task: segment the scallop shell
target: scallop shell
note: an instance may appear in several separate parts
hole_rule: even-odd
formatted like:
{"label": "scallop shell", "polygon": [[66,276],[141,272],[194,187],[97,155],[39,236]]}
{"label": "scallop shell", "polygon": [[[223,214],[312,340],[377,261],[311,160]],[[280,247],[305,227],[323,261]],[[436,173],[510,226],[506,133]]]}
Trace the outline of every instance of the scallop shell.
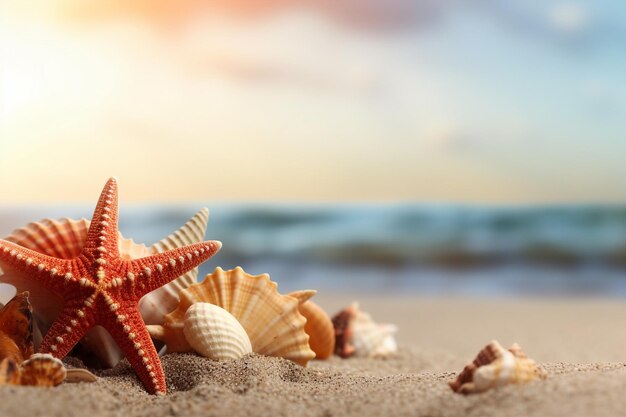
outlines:
{"label": "scallop shell", "polygon": [[[86,238],[90,222],[85,219],[75,220],[67,218],[57,220],[45,219],[39,222],[34,222],[14,231],[6,240],[51,256],[71,258],[79,254]],[[147,256],[173,248],[203,241],[209,214],[208,209],[204,208],[199,211],[178,230],[150,247],[136,243],[131,239],[126,239],[120,233],[119,242],[120,255],[129,259],[135,259]],[[164,286],[148,294],[141,299],[139,306],[142,316],[147,323],[161,323],[166,315],[175,309],[178,303],[178,292],[196,282],[197,267]],[[29,290],[31,295],[38,331],[45,334],[61,309],[63,301],[54,294],[32,281],[20,279],[20,275],[7,269],[4,275],[0,276],[0,282],[6,282],[16,287],[18,291]],[[95,326],[83,339],[82,344],[100,361],[93,366],[114,367],[122,358],[122,353],[108,332],[99,326]]]}
{"label": "scallop shell", "polygon": [[506,350],[496,341],[492,341],[480,351],[476,358],[463,369],[456,380],[449,382],[449,386],[456,392],[464,394],[483,392],[491,388],[511,384],[521,384],[548,377],[545,370],[537,365],[533,360],[528,358],[517,344]]}
{"label": "scallop shell", "polygon": [[277,284],[271,280],[267,274],[255,276],[245,273],[241,267],[228,271],[218,268],[200,283],[191,286],[180,293],[180,302],[176,310],[166,316],[163,326],[148,326],[149,331],[153,337],[166,343],[168,352],[190,351],[191,347],[185,338],[182,330],[185,313],[193,303],[206,302],[222,307],[236,318],[247,332],[253,351],[262,355],[283,357],[304,366],[316,355],[309,347],[309,337],[304,330],[306,320],[298,310],[299,301],[294,297],[278,294]]}
{"label": "scallop shell", "polygon": [[22,363],[20,367],[21,374],[20,385],[45,386],[55,386],[60,384],[66,379],[66,371],[61,361],[49,354],[40,354],[38,353],[33,355],[27,360]]}
{"label": "scallop shell", "polygon": [[332,321],[334,326],[336,339],[335,349],[335,353],[344,358],[353,356],[360,357],[384,357],[397,353],[397,344],[393,335],[397,332],[397,326],[388,324],[379,324],[373,321],[370,315],[360,310],[356,302],[349,307],[341,311],[333,317]]}
{"label": "scallop shell", "polygon": [[183,332],[188,342],[196,352],[205,357],[216,360],[229,360],[238,359],[253,351],[251,343],[245,330],[235,317],[221,307],[208,303],[195,303],[187,309],[185,314]]}
{"label": "scallop shell", "polygon": [[307,291],[299,291],[288,294],[300,300],[299,311],[307,320],[304,330],[309,336],[309,345],[316,355],[315,359],[326,359],[333,355],[335,344],[335,333],[332,321],[327,313],[319,306],[307,298]]}

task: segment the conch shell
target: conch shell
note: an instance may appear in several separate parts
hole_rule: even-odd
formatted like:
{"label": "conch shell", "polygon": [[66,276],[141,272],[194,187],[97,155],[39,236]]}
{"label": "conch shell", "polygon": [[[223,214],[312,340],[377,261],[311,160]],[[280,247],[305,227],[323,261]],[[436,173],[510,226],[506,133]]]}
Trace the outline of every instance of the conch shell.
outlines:
{"label": "conch shell", "polygon": [[43,386],[55,386],[61,384],[66,379],[66,370],[61,361],[48,354],[32,354],[34,350],[32,332],[33,325],[32,310],[26,291],[17,295],[0,310],[0,385],[5,384]]}
{"label": "conch shell", "polygon": [[183,332],[185,314],[194,303],[209,303],[219,306],[235,317],[246,331],[252,346],[252,351],[262,355],[283,357],[304,366],[316,355],[309,347],[309,337],[304,330],[306,320],[298,310],[299,300],[291,296],[278,294],[277,284],[271,280],[267,274],[255,276],[248,274],[239,267],[228,271],[218,268],[200,283],[192,285],[180,293],[180,302],[176,310],[167,315],[162,326],[147,326],[152,337],[166,343],[168,352],[184,352],[193,350]]}
{"label": "conch shell", "polygon": [[511,384],[522,384],[547,377],[547,373],[531,359],[527,357],[518,344],[514,344],[507,351],[495,339],[482,349],[474,360],[466,366],[455,380],[448,383],[454,392],[466,394],[483,392],[491,388]]}
{"label": "conch shell", "polygon": [[395,325],[375,323],[369,314],[364,312],[359,309],[359,305],[355,302],[349,307],[341,311],[334,316],[332,320],[334,326],[336,339],[335,349],[335,353],[343,358],[354,356],[359,357],[384,357],[397,353],[397,344],[393,335],[398,331]]}
{"label": "conch shell", "polygon": [[308,300],[310,296],[307,291],[298,291],[288,294],[300,300],[304,298],[304,301],[299,304],[299,311],[307,320],[304,329],[309,336],[309,345],[316,355],[315,359],[327,359],[333,354],[335,346],[335,333],[332,321],[327,313],[319,306],[312,301]]}
{"label": "conch shell", "polygon": [[208,303],[194,303],[187,310],[185,314],[183,332],[187,341],[196,352],[205,357],[216,360],[227,360],[238,359],[253,351],[251,343],[245,330],[235,317],[221,307]]}
{"label": "conch shell", "polygon": [[[57,220],[45,219],[39,222],[34,222],[14,231],[6,240],[47,255],[69,259],[79,254],[85,242],[90,222],[85,219],[75,220],[67,218]],[[137,259],[170,249],[203,241],[209,215],[209,211],[205,208],[199,211],[178,230],[150,247],[136,243],[131,239],[126,239],[120,233],[119,242],[120,255],[129,259]],[[197,267],[164,286],[144,296],[140,301],[139,307],[145,322],[149,324],[162,323],[166,314],[174,310],[178,303],[178,292],[196,282]],[[0,280],[15,286],[18,292],[30,291],[38,331],[45,334],[61,310],[62,302],[55,294],[29,280],[21,279],[20,274],[7,269]],[[101,366],[112,367],[120,361],[123,355],[111,336],[101,326],[95,326],[82,341],[82,345],[98,359]],[[40,335],[36,333],[38,340]]]}

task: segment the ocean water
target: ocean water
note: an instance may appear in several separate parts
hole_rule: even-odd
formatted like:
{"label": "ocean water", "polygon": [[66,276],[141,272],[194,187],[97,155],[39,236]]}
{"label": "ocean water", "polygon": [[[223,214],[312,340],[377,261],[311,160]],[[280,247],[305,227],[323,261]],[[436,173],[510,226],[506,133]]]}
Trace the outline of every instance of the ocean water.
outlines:
{"label": "ocean water", "polygon": [[[179,227],[202,206],[211,209],[206,239],[222,240],[223,250],[201,267],[201,277],[219,265],[225,269],[240,265],[252,274],[269,273],[284,292],[304,288],[342,292],[411,293],[429,295],[515,296],[520,295],[573,296],[626,296],[626,206],[555,206],[487,207],[448,205],[324,205],[191,204],[126,206],[120,208],[120,229],[125,236],[147,244],[157,241]],[[54,207],[0,207],[0,235],[5,236],[15,228],[45,217],[90,217],[93,208],[88,206]]]}

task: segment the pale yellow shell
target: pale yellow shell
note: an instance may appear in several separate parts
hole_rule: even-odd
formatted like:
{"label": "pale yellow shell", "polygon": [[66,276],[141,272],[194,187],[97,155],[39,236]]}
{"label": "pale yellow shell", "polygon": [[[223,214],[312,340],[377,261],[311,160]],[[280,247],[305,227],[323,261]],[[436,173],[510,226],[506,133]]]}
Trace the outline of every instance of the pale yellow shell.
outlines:
{"label": "pale yellow shell", "polygon": [[496,341],[492,341],[480,351],[476,359],[465,367],[456,380],[449,383],[450,387],[457,392],[466,394],[483,392],[491,388],[511,384],[522,384],[547,377],[545,370],[537,365],[533,360],[528,358],[517,344],[506,350]]}
{"label": "pale yellow shell", "polygon": [[185,337],[193,349],[202,356],[216,360],[229,360],[238,359],[253,351],[251,343],[245,330],[235,317],[221,307],[208,303],[196,303],[189,307],[185,314],[183,330]]}
{"label": "pale yellow shell", "polygon": [[[14,231],[6,240],[51,256],[69,259],[79,254],[86,238],[90,222],[85,219],[75,220],[67,218],[57,220],[45,219],[39,222],[34,222]],[[119,235],[119,248],[121,256],[130,259],[137,259],[170,249],[203,241],[209,214],[208,209],[204,208],[198,212],[179,229],[167,237],[149,247]],[[147,323],[162,323],[166,314],[174,310],[178,304],[178,292],[196,282],[198,272],[197,267],[164,286],[148,294],[141,299],[139,305],[142,316]],[[63,301],[43,287],[30,280],[24,280],[10,270],[6,270],[4,275],[0,276],[0,282],[6,282],[16,287],[17,291],[30,291],[30,296],[39,333],[45,334],[61,309]],[[123,356],[121,351],[108,332],[99,325],[90,330],[81,342],[98,358],[103,366],[111,367],[117,364]]]}
{"label": "pale yellow shell", "polygon": [[277,284],[271,280],[267,274],[255,276],[248,274],[239,267],[229,271],[218,268],[200,283],[191,286],[180,293],[180,303],[175,311],[166,316],[163,326],[147,326],[153,338],[166,342],[168,352],[187,351],[191,348],[184,336],[182,329],[186,311],[193,303],[206,302],[220,306],[234,316],[242,325],[249,337],[253,351],[262,355],[283,357],[304,366],[316,355],[309,347],[309,337],[304,330],[306,320],[298,310],[299,300],[291,296],[278,294]]}

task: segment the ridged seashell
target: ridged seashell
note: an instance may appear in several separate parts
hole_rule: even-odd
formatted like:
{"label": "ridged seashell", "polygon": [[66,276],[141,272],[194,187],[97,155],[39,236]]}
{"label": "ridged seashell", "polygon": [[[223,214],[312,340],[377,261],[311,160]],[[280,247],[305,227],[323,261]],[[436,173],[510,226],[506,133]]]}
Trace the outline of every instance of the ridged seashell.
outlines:
{"label": "ridged seashell", "polygon": [[311,296],[308,291],[299,291],[288,294],[300,300],[299,311],[307,320],[304,329],[309,336],[309,345],[316,355],[315,359],[326,359],[333,355],[335,344],[335,333],[332,321],[328,314],[319,306],[308,299]]}
{"label": "ridged seashell", "polygon": [[245,330],[235,317],[221,307],[208,303],[195,303],[188,308],[185,314],[183,331],[186,339],[196,352],[205,357],[216,360],[229,360],[238,359],[252,352],[252,346]]}
{"label": "ridged seashell", "polygon": [[[198,268],[194,269],[156,290],[149,293],[140,300],[139,307],[143,318],[146,324],[162,324],[165,316],[175,310],[179,303],[179,293],[197,282]],[[209,210],[204,208],[199,211],[180,228],[176,231],[165,238],[154,244],[149,249],[149,254],[161,253],[168,250],[204,241],[205,234],[209,218]]]}
{"label": "ridged seashell", "polygon": [[294,297],[278,294],[276,283],[271,281],[268,274],[255,276],[245,273],[241,267],[228,271],[218,268],[200,283],[191,286],[180,293],[180,302],[176,310],[167,315],[162,326],[147,326],[153,338],[166,342],[168,352],[182,352],[192,350],[182,331],[185,313],[192,304],[200,302],[207,302],[223,308],[235,317],[246,331],[252,346],[252,351],[262,355],[283,357],[304,366],[316,355],[309,347],[309,337],[304,330],[306,320],[298,310],[299,301]]}
{"label": "ridged seashell", "polygon": [[22,363],[20,367],[21,374],[20,385],[45,386],[55,386],[60,384],[66,379],[66,370],[61,361],[49,354],[40,354],[38,353],[33,355],[27,360]]}
{"label": "ridged seashell", "polygon": [[506,351],[497,341],[492,341],[480,351],[476,358],[463,369],[456,380],[449,382],[449,386],[456,392],[466,394],[483,392],[491,388],[511,384],[521,384],[540,379],[546,379],[547,373],[531,359],[530,360],[516,343]]}
{"label": "ridged seashell", "polygon": [[397,353],[397,344],[393,335],[397,332],[397,326],[388,324],[379,324],[373,321],[370,315],[360,310],[356,302],[349,307],[341,311],[333,317],[332,321],[334,326],[336,339],[335,348],[335,353],[343,358],[354,356],[359,357],[384,357]]}
{"label": "ridged seashell", "polygon": [[[67,218],[57,220],[45,219],[39,222],[34,222],[16,230],[5,239],[12,242],[47,255],[69,259],[79,254],[85,242],[90,222],[85,219],[75,220]],[[208,210],[204,208],[198,212],[179,229],[167,237],[149,247],[125,238],[120,234],[119,239],[120,254],[127,259],[135,259],[162,252],[166,250],[203,241],[209,214]],[[144,296],[140,301],[139,308],[146,323],[162,323],[166,314],[174,310],[178,303],[178,292],[196,282],[198,272],[197,267],[164,286]],[[17,291],[30,290],[38,331],[45,334],[61,310],[62,302],[56,295],[32,281],[20,279],[20,275],[7,269],[4,275],[0,276],[0,282],[6,282],[16,287]],[[101,326],[96,326],[88,332],[81,342],[100,362],[93,365],[112,367],[120,361],[123,355],[119,348],[110,335]],[[35,340],[37,345],[41,340]]]}

